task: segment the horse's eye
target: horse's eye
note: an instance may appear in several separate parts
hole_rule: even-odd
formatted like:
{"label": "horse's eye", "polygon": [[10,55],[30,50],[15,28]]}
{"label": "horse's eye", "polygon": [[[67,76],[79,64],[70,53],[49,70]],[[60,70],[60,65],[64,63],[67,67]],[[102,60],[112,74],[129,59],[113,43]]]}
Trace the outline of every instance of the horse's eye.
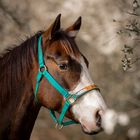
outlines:
{"label": "horse's eye", "polygon": [[61,70],[67,70],[68,68],[68,64],[60,64],[58,65]]}

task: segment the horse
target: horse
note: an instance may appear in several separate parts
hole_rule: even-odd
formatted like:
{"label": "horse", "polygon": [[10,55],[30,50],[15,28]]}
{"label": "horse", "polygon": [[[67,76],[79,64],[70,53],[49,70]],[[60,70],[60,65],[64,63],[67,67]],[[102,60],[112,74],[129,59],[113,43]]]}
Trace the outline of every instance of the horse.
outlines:
{"label": "horse", "polygon": [[[0,57],[0,140],[26,140],[30,139],[30,136],[36,119],[38,114],[41,107],[42,106],[50,110],[51,116],[56,123],[58,128],[75,123],[81,125],[82,130],[87,134],[96,134],[102,130],[102,118],[106,109],[106,105],[101,95],[98,87],[94,83],[91,79],[88,71],[89,63],[85,56],[81,53],[75,41],[77,34],[80,29],[81,25],[81,16],[72,25],[65,29],[61,29],[60,22],[61,14],[59,14],[54,21],[47,30],[37,32],[36,34],[29,38],[18,46],[8,50],[4,55]],[[68,122],[64,122],[64,117],[71,119]],[[61,115],[58,119],[54,113],[56,112]]]}

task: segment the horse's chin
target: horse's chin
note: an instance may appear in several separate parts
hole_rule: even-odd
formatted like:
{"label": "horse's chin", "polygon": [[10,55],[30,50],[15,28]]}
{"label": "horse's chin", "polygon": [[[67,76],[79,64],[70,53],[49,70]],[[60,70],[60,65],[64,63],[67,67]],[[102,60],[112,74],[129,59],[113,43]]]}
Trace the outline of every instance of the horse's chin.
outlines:
{"label": "horse's chin", "polygon": [[90,131],[90,132],[85,130],[81,125],[81,127],[83,132],[88,135],[95,135],[103,131],[103,129],[101,128],[97,130],[99,131]]}

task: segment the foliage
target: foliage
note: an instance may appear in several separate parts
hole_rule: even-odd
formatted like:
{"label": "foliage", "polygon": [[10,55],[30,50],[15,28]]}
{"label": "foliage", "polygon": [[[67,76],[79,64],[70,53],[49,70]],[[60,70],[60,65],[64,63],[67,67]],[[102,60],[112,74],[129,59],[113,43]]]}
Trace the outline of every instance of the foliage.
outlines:
{"label": "foliage", "polygon": [[[126,34],[128,37],[128,39],[132,39],[133,37],[133,40],[140,41],[140,21],[138,20],[140,17],[140,13],[136,12],[140,10],[140,2],[139,4],[138,0],[134,0],[132,4],[132,10],[130,12],[126,12],[130,15],[130,19],[129,19],[127,24],[118,32],[117,33],[121,35],[122,34]],[[124,71],[126,71],[132,68],[132,65],[138,62],[139,59],[140,61],[140,56],[136,56],[135,51],[136,47],[140,47],[139,46],[135,46],[135,44],[130,46],[131,45],[125,44],[124,45],[122,50],[123,54],[122,65]],[[133,15],[134,17],[131,16]]]}

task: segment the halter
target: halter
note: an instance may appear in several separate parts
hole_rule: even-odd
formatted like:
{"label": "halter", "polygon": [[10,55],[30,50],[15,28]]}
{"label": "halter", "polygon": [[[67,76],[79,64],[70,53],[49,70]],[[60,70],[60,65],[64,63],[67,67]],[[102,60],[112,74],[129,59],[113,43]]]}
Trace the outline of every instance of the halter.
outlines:
{"label": "halter", "polygon": [[63,120],[68,109],[74,104],[76,100],[85,94],[92,90],[99,90],[99,88],[94,84],[87,86],[77,92],[73,94],[71,94],[56,81],[50,73],[49,73],[47,68],[44,62],[44,59],[42,49],[42,36],[40,36],[38,40],[38,59],[39,67],[39,71],[36,78],[36,85],[34,94],[36,101],[38,101],[37,96],[37,95],[39,88],[40,83],[43,77],[45,77],[54,88],[64,97],[65,101],[65,102],[60,115],[59,118],[56,117],[55,112],[54,110],[50,110],[50,115],[56,124],[56,127],[60,129],[64,126],[70,125],[72,124],[76,124],[78,123],[72,120],[68,120],[70,121],[63,122]]}

